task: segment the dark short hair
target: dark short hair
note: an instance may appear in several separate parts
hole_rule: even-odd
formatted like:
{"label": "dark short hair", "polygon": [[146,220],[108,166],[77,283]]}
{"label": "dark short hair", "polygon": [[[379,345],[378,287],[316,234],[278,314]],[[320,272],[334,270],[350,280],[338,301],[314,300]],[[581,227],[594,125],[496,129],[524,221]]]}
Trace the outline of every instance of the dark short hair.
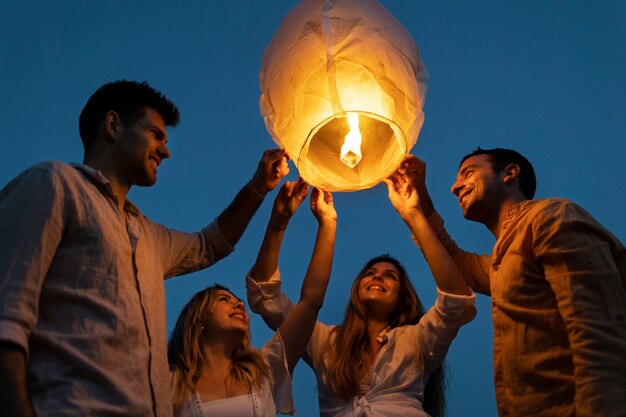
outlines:
{"label": "dark short hair", "polygon": [[176,105],[161,93],[150,86],[146,81],[142,82],[120,80],[102,85],[89,99],[82,110],[79,119],[79,131],[85,149],[88,149],[97,136],[100,125],[108,111],[115,111],[126,125],[134,122],[143,116],[146,107],[151,108],[160,114],[164,121],[166,126],[176,126],[180,120],[180,114]]}
{"label": "dark short hair", "polygon": [[520,168],[520,172],[518,176],[520,190],[527,198],[531,199],[534,197],[536,189],[536,178],[534,169],[531,163],[522,155],[518,152],[513,150],[501,148],[485,149],[479,147],[471,153],[464,156],[459,166],[461,166],[466,159],[478,155],[487,155],[492,165],[494,172],[499,173],[503,171],[509,164],[517,164]]}

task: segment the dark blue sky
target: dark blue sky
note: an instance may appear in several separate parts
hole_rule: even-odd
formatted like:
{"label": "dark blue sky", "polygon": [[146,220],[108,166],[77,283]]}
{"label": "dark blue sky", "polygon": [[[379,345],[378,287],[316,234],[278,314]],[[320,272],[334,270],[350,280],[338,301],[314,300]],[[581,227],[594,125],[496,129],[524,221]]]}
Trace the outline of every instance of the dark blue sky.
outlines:
{"label": "dark blue sky", "polygon": [[[284,0],[211,2],[119,1],[60,1],[0,0],[0,117],[1,125],[0,182],[2,186],[26,167],[42,160],[82,161],[82,151],[77,126],[78,115],[89,95],[103,83],[121,78],[146,80],[176,101],[182,111],[182,124],[169,133],[173,157],[162,165],[156,187],[132,190],[130,198],[153,220],[181,230],[196,231],[218,215],[253,173],[262,151],[273,146],[259,112],[258,74],[262,53],[284,15],[297,2]],[[494,239],[482,226],[465,221],[450,190],[460,158],[477,146],[515,148],[532,160],[539,178],[537,197],[564,196],[581,204],[622,240],[626,242],[624,161],[626,149],[626,1],[442,1],[390,0],[382,2],[409,30],[420,49],[430,75],[425,111],[425,124],[413,151],[428,162],[428,187],[450,233],[466,248],[489,253]],[[410,234],[389,203],[383,185],[373,189],[334,196],[339,217],[337,247],[331,285],[320,319],[331,324],[341,320],[353,277],[368,258],[388,251],[406,265],[422,299],[428,306],[434,302],[435,288],[421,253],[412,245]],[[479,295],[477,319],[462,329],[448,356],[451,391],[449,406],[451,416],[496,417],[492,377],[490,299]],[[194,292],[216,281],[230,287],[238,296],[244,296],[244,275],[256,256],[273,198],[269,197],[253,221],[234,254],[211,269],[167,281],[168,326],[171,330],[180,308]],[[306,205],[302,207],[288,230],[280,263],[288,294],[296,298],[312,247],[316,224]],[[313,373],[301,363],[293,380],[299,417],[318,415]],[[257,346],[270,337],[261,320],[255,316],[252,330]],[[298,176],[293,165],[291,178]]]}

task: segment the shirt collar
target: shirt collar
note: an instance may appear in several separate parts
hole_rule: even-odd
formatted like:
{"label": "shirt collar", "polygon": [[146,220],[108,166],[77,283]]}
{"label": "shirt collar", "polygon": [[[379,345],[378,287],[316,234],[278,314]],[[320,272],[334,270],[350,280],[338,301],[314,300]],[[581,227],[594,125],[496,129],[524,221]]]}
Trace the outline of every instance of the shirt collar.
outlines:
{"label": "shirt collar", "polygon": [[[102,190],[117,204],[118,200],[117,196],[114,193],[110,181],[99,171],[87,165],[76,163],[70,163],[70,165],[82,173],[91,181]],[[133,203],[126,199],[124,203],[124,210],[136,216],[140,215],[140,211]]]}
{"label": "shirt collar", "polygon": [[510,224],[513,221],[522,213],[526,211],[531,207],[539,201],[537,200],[524,200],[513,205],[508,209],[506,213],[506,217],[502,225],[502,230],[506,229]]}
{"label": "shirt collar", "polygon": [[389,338],[388,337],[387,333],[389,333],[392,327],[388,326],[380,332],[376,338],[376,339],[379,343],[384,345],[385,344],[387,343]]}

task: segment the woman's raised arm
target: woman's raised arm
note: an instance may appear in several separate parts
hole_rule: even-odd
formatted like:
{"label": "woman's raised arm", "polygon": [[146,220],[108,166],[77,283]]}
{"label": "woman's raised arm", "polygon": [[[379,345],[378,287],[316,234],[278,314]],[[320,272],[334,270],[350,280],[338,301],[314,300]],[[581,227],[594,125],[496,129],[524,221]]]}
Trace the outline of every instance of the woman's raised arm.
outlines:
{"label": "woman's raised arm", "polygon": [[439,289],[445,293],[464,295],[472,295],[471,291],[464,280],[460,271],[430,226],[421,208],[418,193],[401,172],[397,171],[391,178],[384,181],[388,189],[389,198],[392,204],[411,231],[416,243],[423,253]]}
{"label": "woman's raised arm", "polygon": [[334,252],[337,217],[331,194],[314,189],[311,195],[311,209],[318,222],[318,229],[314,248],[308,268],[302,284],[299,302],[287,316],[279,329],[280,334],[284,341],[288,366],[291,373],[300,357],[304,352],[314,328],[319,310],[322,306],[330,276]]}

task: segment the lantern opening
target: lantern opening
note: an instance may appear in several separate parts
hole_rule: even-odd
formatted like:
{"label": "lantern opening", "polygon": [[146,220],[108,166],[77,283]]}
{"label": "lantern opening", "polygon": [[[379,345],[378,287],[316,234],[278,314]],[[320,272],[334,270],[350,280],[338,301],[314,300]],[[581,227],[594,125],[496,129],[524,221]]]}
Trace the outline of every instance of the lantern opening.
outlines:
{"label": "lantern opening", "polygon": [[[315,178],[314,186],[331,191],[351,191],[372,187],[391,174],[407,154],[407,143],[404,133],[394,122],[379,115],[368,112],[352,110],[334,115],[321,122],[311,130],[295,161],[303,178]],[[355,130],[362,139],[359,151],[359,159],[351,166],[342,155],[343,142],[336,138],[346,138],[351,130]],[[350,117],[355,117],[357,121],[351,129]]]}
{"label": "lantern opening", "polygon": [[357,113],[351,113],[348,117],[349,131],[345,138],[344,142],[341,148],[340,160],[352,169],[362,158],[361,148],[362,136],[359,127],[359,118]]}

